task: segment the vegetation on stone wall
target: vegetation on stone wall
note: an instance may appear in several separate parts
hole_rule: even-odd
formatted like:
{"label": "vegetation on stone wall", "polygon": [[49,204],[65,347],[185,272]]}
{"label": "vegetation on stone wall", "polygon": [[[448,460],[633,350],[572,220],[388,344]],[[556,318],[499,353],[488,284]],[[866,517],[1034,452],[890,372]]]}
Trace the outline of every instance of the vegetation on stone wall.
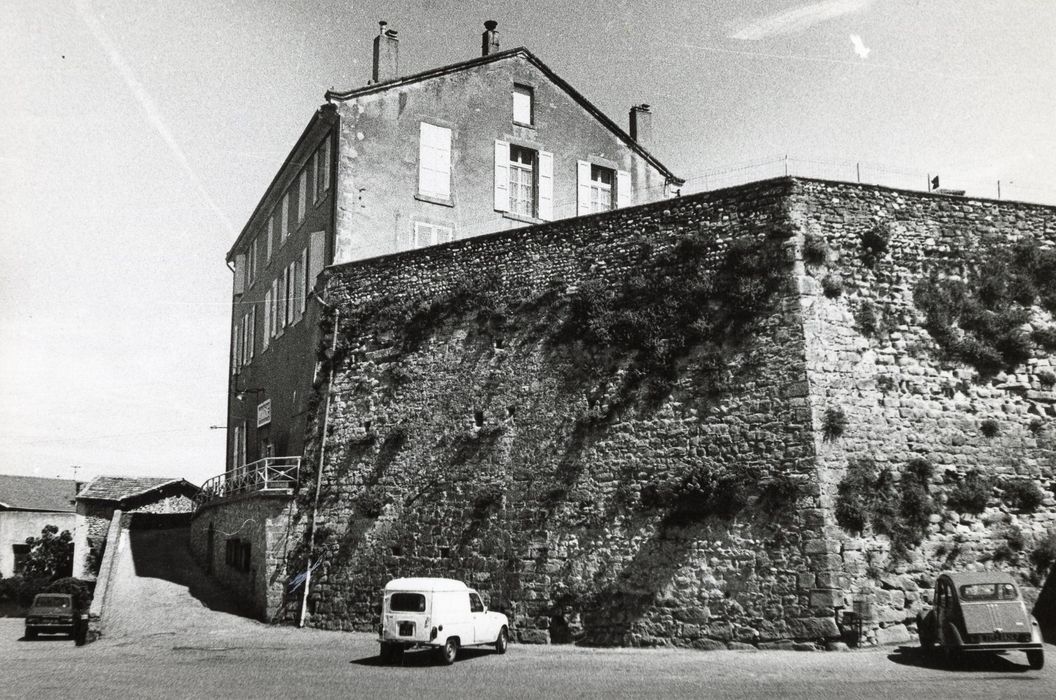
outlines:
{"label": "vegetation on stone wall", "polygon": [[830,407],[824,412],[822,423],[822,432],[824,439],[832,441],[837,439],[843,435],[847,428],[848,420],[844,411],[841,407]]}
{"label": "vegetation on stone wall", "polygon": [[804,238],[802,253],[804,261],[807,265],[816,266],[822,265],[827,261],[829,252],[827,242],[823,236],[812,234],[807,234]]}
{"label": "vegetation on stone wall", "polygon": [[992,496],[994,485],[994,480],[978,469],[972,469],[966,473],[954,487],[947,492],[946,506],[959,513],[979,514],[984,511]]}
{"label": "vegetation on stone wall", "polygon": [[918,458],[908,461],[899,476],[890,468],[878,469],[872,459],[860,458],[851,461],[844,477],[838,485],[835,514],[838,523],[846,529],[861,533],[869,526],[875,533],[887,535],[891,539],[893,553],[903,557],[909,549],[920,544],[927,531],[930,517],[937,510],[929,490],[934,467],[926,459]]}
{"label": "vegetation on stone wall", "polygon": [[880,331],[882,322],[878,311],[875,305],[869,301],[863,301],[859,306],[854,316],[856,328],[863,336],[872,337],[876,335]]}
{"label": "vegetation on stone wall", "polygon": [[864,264],[868,267],[873,268],[887,252],[892,234],[890,224],[886,222],[880,222],[864,231],[861,236],[861,257]]}
{"label": "vegetation on stone wall", "polygon": [[965,279],[950,277],[935,271],[917,284],[914,293],[914,303],[925,314],[925,326],[936,343],[953,359],[971,365],[984,377],[992,376],[1003,369],[1010,370],[1030,358],[1032,340],[1048,351],[1056,349],[1056,332],[1050,339],[1047,325],[1028,331],[1032,305],[1038,305],[1051,313],[1056,312],[1056,251],[1042,248],[1037,241],[1027,240],[1009,248],[996,248],[989,252],[987,265],[969,272]]}
{"label": "vegetation on stone wall", "polygon": [[1001,482],[1000,487],[1002,491],[1002,499],[1009,507],[1018,512],[1025,513],[1032,513],[1041,505],[1044,499],[1044,493],[1033,479],[1017,479],[1006,479]]}

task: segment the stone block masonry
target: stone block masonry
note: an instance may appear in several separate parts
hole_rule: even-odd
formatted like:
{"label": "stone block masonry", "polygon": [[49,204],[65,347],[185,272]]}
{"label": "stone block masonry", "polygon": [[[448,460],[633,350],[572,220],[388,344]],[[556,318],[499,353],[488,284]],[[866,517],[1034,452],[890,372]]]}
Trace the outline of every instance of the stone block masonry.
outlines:
{"label": "stone block masonry", "polygon": [[[896,191],[877,187],[784,178],[329,268],[320,292],[331,307],[321,364],[302,487],[290,515],[286,572],[269,571],[271,579],[303,570],[319,450],[325,448],[309,625],[338,629],[375,629],[383,583],[395,576],[451,576],[476,587],[512,620],[514,638],[525,642],[740,648],[746,645],[824,647],[850,635],[851,609],[868,610],[867,641],[904,641],[939,569],[999,566],[1012,570],[1029,590],[1046,576],[1045,543],[1055,518],[1047,350],[1036,344],[1019,366],[984,377],[940,346],[914,299],[914,290],[935,272],[962,277],[985,265],[990,249],[1021,238],[1050,249],[1056,234],[1053,208]],[[887,486],[858,490],[871,515],[853,529],[836,513],[850,465],[866,459]],[[996,479],[979,514],[953,511],[948,497],[972,468]],[[921,532],[905,532],[876,515],[930,503]],[[1014,477],[1040,488],[1041,500],[1029,509],[1009,505],[1002,480]],[[863,239],[880,222],[892,234],[863,257]],[[887,504],[879,495],[912,488],[917,497]],[[1052,318],[1035,305],[1031,323],[1042,329]],[[987,438],[979,425],[985,417],[997,425]],[[878,319],[863,324],[865,299]]]}
{"label": "stone block masonry", "polygon": [[[1052,328],[1051,300],[1046,311],[1045,279],[1037,280],[1039,298],[1031,302],[1029,292],[1007,306],[1020,327],[1000,337],[1001,353],[1021,352],[1015,363],[987,373],[964,361],[965,338],[991,336],[1002,319],[1001,297],[1007,284],[1021,284],[1028,272],[1023,264],[1004,262],[1018,245],[1051,256],[1056,242],[1056,210],[1045,206],[934,195],[830,182],[798,181],[789,200],[790,214],[800,234],[824,252],[799,270],[809,396],[816,426],[822,424],[827,411],[839,409],[847,423],[842,435],[828,440],[820,429],[815,438],[817,476],[822,486],[826,539],[833,553],[825,575],[844,575],[846,589],[876,601],[873,639],[901,638],[899,630],[928,601],[933,580],[941,570],[999,568],[1015,572],[1031,600],[1044,580],[1056,542],[1056,502],[1053,497],[1056,462],[1056,394],[1052,394],[1053,349],[1043,332]],[[833,508],[850,463],[864,458],[902,480],[908,463],[920,457],[934,467],[925,489],[935,507],[917,545],[902,553],[892,551],[891,541],[867,526],[862,538],[838,525]],[[967,283],[969,299],[979,289],[989,307],[981,313],[987,324],[969,320],[969,309],[960,305],[950,313],[960,344],[936,342],[943,330],[921,310],[920,295],[929,285],[949,295],[959,281]],[[967,512],[955,493],[973,472],[985,482],[975,512]],[[1028,508],[1002,493],[1011,480],[1035,485],[1037,505]],[[883,252],[870,256],[862,246],[874,231],[887,238]],[[1034,612],[1040,620],[1056,613],[1041,606]],[[832,279],[839,279],[840,294],[832,294]],[[986,288],[996,285],[1003,288],[986,298]]]}
{"label": "stone block masonry", "polygon": [[[826,560],[807,545],[825,536],[812,468],[814,449],[797,293],[791,275],[795,246],[785,201],[793,185],[784,181],[551,224],[332,269],[323,295],[341,311],[322,495],[323,566],[314,589],[318,597],[311,625],[372,630],[378,614],[378,592],[387,579],[401,575],[442,575],[464,579],[510,615],[518,640],[637,645],[677,644],[704,648],[794,637],[824,640],[839,635],[832,608],[813,606],[810,585]],[[737,278],[740,256],[765,261],[754,282],[770,279],[771,289]],[[687,344],[683,338],[687,316],[701,319],[718,336]],[[308,461],[320,447],[318,434],[309,442]]]}

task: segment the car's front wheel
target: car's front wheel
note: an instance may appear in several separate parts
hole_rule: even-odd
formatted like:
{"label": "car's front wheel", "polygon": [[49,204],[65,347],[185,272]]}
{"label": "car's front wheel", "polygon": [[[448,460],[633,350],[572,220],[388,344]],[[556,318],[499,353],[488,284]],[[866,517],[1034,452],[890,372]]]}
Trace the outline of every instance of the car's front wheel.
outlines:
{"label": "car's front wheel", "polygon": [[500,631],[497,639],[495,643],[495,649],[497,654],[505,654],[508,648],[509,638],[507,627],[503,626]]}
{"label": "car's front wheel", "polygon": [[458,640],[452,637],[448,639],[443,646],[438,648],[438,656],[441,663],[445,665],[449,665],[453,664],[457,656],[459,645]]}
{"label": "car's front wheel", "polygon": [[1044,656],[1042,650],[1028,650],[1026,653],[1028,663],[1031,669],[1038,670],[1042,669],[1044,665]]}

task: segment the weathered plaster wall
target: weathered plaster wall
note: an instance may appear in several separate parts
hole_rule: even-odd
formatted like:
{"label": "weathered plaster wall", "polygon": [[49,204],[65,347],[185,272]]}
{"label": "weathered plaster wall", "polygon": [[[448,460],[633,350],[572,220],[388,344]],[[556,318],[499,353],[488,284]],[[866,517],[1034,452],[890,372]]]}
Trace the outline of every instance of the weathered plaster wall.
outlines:
{"label": "weathered plaster wall", "polygon": [[[316,577],[314,626],[369,629],[376,623],[377,592],[388,578],[401,575],[444,575],[467,579],[510,615],[517,640],[645,645],[676,644],[706,648],[794,638],[820,640],[838,636],[833,609],[812,591],[824,547],[812,473],[814,452],[798,307],[789,264],[794,254],[784,201],[791,183],[773,182],[722,193],[696,196],[334,268],[325,292],[343,315],[327,436],[321,519],[326,562]],[[604,347],[561,346],[550,341],[580,288],[619,288],[639,271],[649,270],[687,236],[701,246],[691,264],[716,269],[735,240],[773,253],[783,290],[772,307],[741,337],[714,338],[723,360],[693,350],[679,360],[674,384],[656,398],[620,388],[633,370],[620,354]],[[484,331],[472,312],[456,313],[427,327],[415,343],[356,319],[378,299],[394,307],[410,299],[433,300],[490,271],[495,286],[484,296],[498,301],[516,299],[503,332]],[[745,473],[755,470],[747,505],[730,517],[673,517],[669,506],[649,504],[657,492],[693,473]],[[802,493],[769,511],[760,495],[775,475],[796,475]],[[318,438],[309,443],[308,458],[318,454]],[[724,503],[736,497],[720,490],[715,499]]]}
{"label": "weathered plaster wall", "polygon": [[[1040,577],[1030,564],[1030,552],[1056,525],[1053,479],[1056,474],[1056,394],[1039,379],[1039,372],[1053,371],[1054,360],[1035,343],[1030,361],[1012,371],[982,381],[974,368],[947,358],[923,326],[923,314],[914,306],[914,290],[924,277],[937,271],[963,279],[968,272],[994,264],[993,246],[1006,247],[1025,238],[1056,244],[1056,209],[1013,202],[985,201],[828,182],[797,181],[790,198],[792,215],[801,233],[823,239],[830,250],[826,264],[805,266],[802,282],[807,368],[814,419],[818,474],[823,484],[828,549],[826,577],[848,594],[865,592],[877,602],[877,622],[884,627],[871,633],[881,641],[904,641],[937,573],[945,569],[996,567],[1016,572],[1031,597]],[[972,468],[996,477],[1030,477],[1044,490],[1046,500],[1035,513],[1017,513],[995,495],[982,515],[957,513],[942,504],[921,547],[900,558],[892,554],[888,538],[846,532],[835,523],[832,508],[849,460],[865,456],[899,474],[911,458],[926,457],[936,468],[930,491],[941,505],[954,485]],[[881,222],[892,232],[888,252],[871,267],[863,263],[861,235]],[[828,409],[841,409],[848,418],[845,434],[827,441],[821,428]],[[881,331],[869,336],[854,318],[866,302],[874,306]],[[823,293],[821,281],[830,274],[842,278],[843,294],[832,299]],[[1009,560],[995,555],[1017,531],[1024,547]],[[980,427],[987,418],[997,422],[999,434],[987,438]],[[1050,315],[1035,307],[1035,326],[1052,322]]]}
{"label": "weathered plaster wall", "polygon": [[[597,164],[630,172],[634,205],[665,197],[665,177],[603,125],[524,57],[515,56],[336,103],[341,124],[337,168],[335,264],[412,249],[414,221],[452,226],[456,238],[466,238],[524,226],[526,221],[513,219],[494,209],[495,139],[501,139],[539,151],[553,152],[553,198],[555,219],[577,216],[577,161],[598,158]],[[421,121],[452,129],[451,172],[451,200],[449,205],[417,199],[420,128]],[[534,87],[535,123],[529,127],[513,123],[512,91],[514,83]]]}
{"label": "weathered plaster wall", "polygon": [[[24,545],[28,537],[39,538],[44,527],[50,524],[58,527],[60,533],[64,530],[69,530],[76,540],[78,524],[76,514],[64,512],[4,511],[0,515],[0,577],[11,577],[14,572],[14,554],[13,545]],[[75,550],[75,557],[79,554]]]}
{"label": "weathered plaster wall", "polygon": [[[291,541],[300,535],[291,522],[292,500],[285,494],[251,493],[233,497],[225,501],[205,505],[195,514],[190,527],[190,544],[193,555],[203,567],[244,602],[246,613],[265,621],[271,621],[283,616],[287,578],[287,553],[292,549]],[[228,564],[225,559],[225,542],[230,539],[248,540],[251,544],[250,569],[243,571]]]}

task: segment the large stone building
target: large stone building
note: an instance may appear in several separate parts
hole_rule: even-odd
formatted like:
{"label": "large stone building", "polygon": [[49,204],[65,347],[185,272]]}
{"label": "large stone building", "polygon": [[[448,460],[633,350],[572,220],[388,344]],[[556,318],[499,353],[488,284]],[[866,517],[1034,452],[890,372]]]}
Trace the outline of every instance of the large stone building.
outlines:
{"label": "large stone building", "polygon": [[682,182],[645,149],[652,136],[651,113],[645,104],[631,109],[628,134],[524,47],[500,51],[495,25],[489,21],[482,38],[481,57],[407,76],[399,74],[397,33],[383,24],[374,44],[372,81],[366,87],[326,93],[326,102],[311,119],[227,255],[235,273],[232,327],[227,470],[240,479],[245,465],[270,457],[301,457],[316,372],[321,304],[310,295],[324,267],[455,241],[507,229],[659,200],[671,195]]}
{"label": "large stone building", "polygon": [[274,620],[296,615],[303,590],[295,577],[310,559],[317,566],[308,600],[309,624],[336,629],[371,629],[376,622],[377,592],[391,576],[445,575],[469,581],[511,616],[517,639],[711,648],[834,641],[857,634],[859,612],[869,642],[907,642],[934,577],[943,569],[1003,568],[1015,574],[1042,619],[1053,620],[1054,583],[1048,573],[1056,555],[1056,364],[1056,208],[794,178],[780,179],[331,266],[319,284],[329,304],[324,336],[329,352],[308,424],[307,461],[292,505],[267,511],[202,509],[192,524],[192,544],[201,556],[209,533],[253,516],[260,521],[242,531],[257,555],[259,608]]}

